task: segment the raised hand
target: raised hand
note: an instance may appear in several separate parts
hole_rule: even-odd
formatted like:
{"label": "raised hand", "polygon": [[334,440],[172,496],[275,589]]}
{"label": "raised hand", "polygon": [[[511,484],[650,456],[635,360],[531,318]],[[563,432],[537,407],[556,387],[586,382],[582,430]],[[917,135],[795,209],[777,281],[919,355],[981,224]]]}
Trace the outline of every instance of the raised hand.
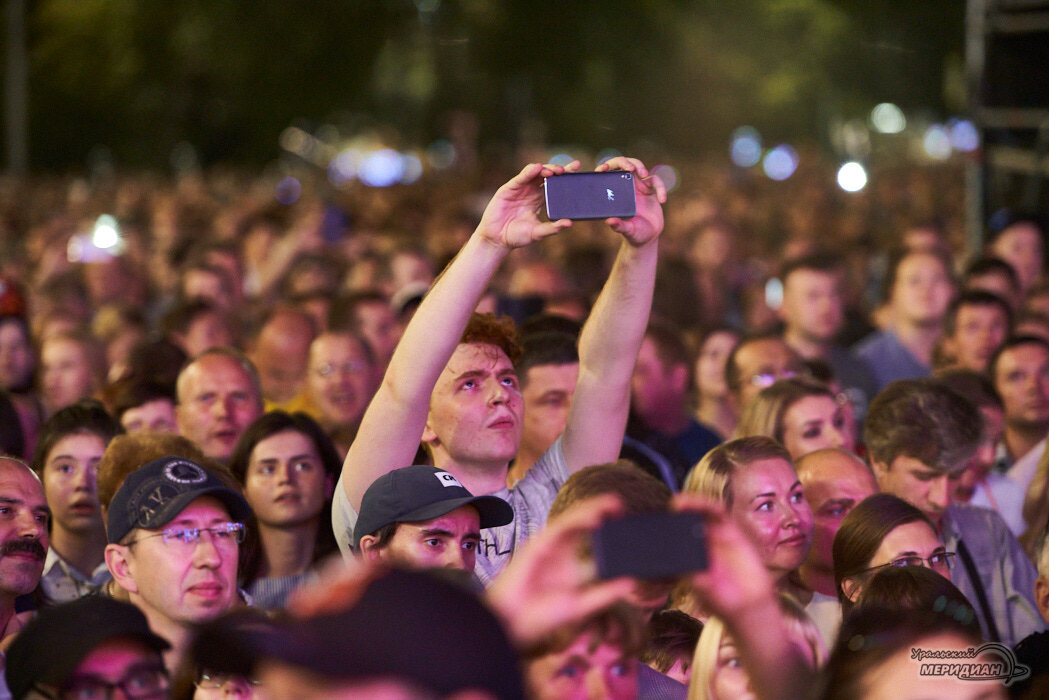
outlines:
{"label": "raised hand", "polygon": [[752,542],[725,512],[722,507],[696,494],[679,492],[672,501],[672,509],[677,512],[692,511],[705,515],[708,556],[708,569],[692,575],[691,582],[705,608],[725,620],[730,620],[739,613],[753,606],[773,601],[775,596],[774,582]]}
{"label": "raised hand", "polygon": [[666,202],[667,194],[665,185],[658,176],[650,174],[645,165],[638,159],[620,156],[609,160],[597,167],[596,171],[621,170],[633,172],[637,206],[635,216],[630,219],[609,218],[605,223],[622,235],[633,245],[641,246],[657,238],[663,230],[664,221],[662,204]]}
{"label": "raised hand", "polygon": [[621,514],[622,506],[615,496],[606,495],[592,498],[576,505],[548,523],[546,527],[517,550],[509,565],[495,579],[486,592],[487,601],[504,622],[515,641],[522,646],[533,644],[564,625],[576,623],[591,614],[615,602],[629,599],[634,587],[633,579],[622,578],[605,581],[596,579],[592,559],[581,557],[580,549],[604,520]]}
{"label": "raised hand", "polygon": [[477,229],[485,241],[501,247],[512,248],[521,247],[554,234],[572,225],[571,220],[545,221],[540,216],[544,206],[543,178],[574,171],[580,166],[577,161],[566,166],[530,164],[508,182],[501,186],[487,206]]}

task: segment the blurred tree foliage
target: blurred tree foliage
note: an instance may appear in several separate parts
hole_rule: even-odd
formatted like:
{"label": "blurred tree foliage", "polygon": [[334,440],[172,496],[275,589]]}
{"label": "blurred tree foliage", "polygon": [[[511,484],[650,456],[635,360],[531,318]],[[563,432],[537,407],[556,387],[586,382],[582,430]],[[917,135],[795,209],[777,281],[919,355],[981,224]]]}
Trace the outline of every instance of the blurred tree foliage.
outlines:
{"label": "blurred tree foliage", "polygon": [[944,65],[962,53],[963,1],[877,2],[870,0],[380,0],[28,0],[27,13],[30,72],[31,159],[35,169],[78,167],[99,144],[109,149],[118,163],[166,168],[175,144],[192,143],[206,163],[231,160],[259,164],[276,156],[278,134],[291,123],[308,129],[362,115],[393,128],[409,143],[424,144],[443,133],[451,110],[475,112],[482,141],[515,143],[531,138],[552,142],[628,148],[642,144],[689,156],[722,147],[733,128],[748,122],[773,139],[823,139],[829,118],[862,116],[878,101],[943,110]]}

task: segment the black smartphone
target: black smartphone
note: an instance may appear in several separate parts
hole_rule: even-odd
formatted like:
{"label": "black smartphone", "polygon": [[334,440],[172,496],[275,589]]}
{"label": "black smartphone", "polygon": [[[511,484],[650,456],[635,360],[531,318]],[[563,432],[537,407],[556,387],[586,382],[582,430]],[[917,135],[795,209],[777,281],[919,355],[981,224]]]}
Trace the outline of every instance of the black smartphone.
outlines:
{"label": "black smartphone", "polygon": [[629,516],[605,522],[593,535],[593,552],[599,576],[604,579],[626,576],[643,579],[659,579],[676,577],[689,572],[704,571],[707,567],[707,555],[705,522],[702,515],[690,512],[677,513],[652,513]]}
{"label": "black smartphone", "polygon": [[553,176],[545,178],[545,190],[547,214],[551,221],[566,219],[578,220],[605,219],[613,217],[624,219],[632,218],[636,213],[636,204],[633,174],[627,171],[614,170],[603,172],[579,172]]}

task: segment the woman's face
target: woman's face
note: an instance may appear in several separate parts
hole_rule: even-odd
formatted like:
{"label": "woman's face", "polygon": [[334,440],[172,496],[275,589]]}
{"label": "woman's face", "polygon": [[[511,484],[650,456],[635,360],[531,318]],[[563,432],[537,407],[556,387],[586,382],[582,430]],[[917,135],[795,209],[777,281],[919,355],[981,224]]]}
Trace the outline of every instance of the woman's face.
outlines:
{"label": "woman's face", "polygon": [[812,544],[813,532],[813,517],[793,467],[788,461],[777,458],[754,461],[736,470],[732,477],[733,502],[730,511],[735,522],[743,529],[756,545],[767,568],[777,577],[781,577],[798,568],[805,559]]}
{"label": "woman's face", "polygon": [[728,357],[731,352],[738,343],[738,336],[730,331],[718,331],[709,335],[703,343],[696,364],[696,376],[700,393],[705,396],[718,397],[727,396],[728,390],[725,380],[725,368]]}
{"label": "woman's face", "polygon": [[[934,530],[924,521],[914,521],[897,526],[886,536],[868,564],[868,568],[892,564],[905,565],[906,561],[913,565],[926,566],[950,580],[950,573],[945,558],[934,556],[945,554],[946,548]],[[929,558],[934,558],[934,563],[930,565]]]}
{"label": "woman's face", "polygon": [[710,689],[709,700],[755,700],[756,696],[751,689],[750,680],[742,664],[739,652],[731,638],[725,635],[719,647],[717,661],[710,682]]}
{"label": "woman's face", "polygon": [[244,495],[255,513],[259,523],[276,527],[302,524],[318,517],[326,499],[329,481],[313,441],[305,435],[294,430],[286,430],[259,441],[252,452],[245,476]]}
{"label": "woman's face", "polygon": [[782,442],[795,460],[810,452],[829,447],[837,447],[852,451],[854,447],[854,439],[852,427],[848,423],[843,407],[831,397],[823,395],[803,397],[789,406],[783,414],[782,423]]}
{"label": "woman's face", "polygon": [[23,390],[30,385],[35,364],[35,358],[32,347],[22,325],[14,320],[0,324],[0,388],[7,390]]}

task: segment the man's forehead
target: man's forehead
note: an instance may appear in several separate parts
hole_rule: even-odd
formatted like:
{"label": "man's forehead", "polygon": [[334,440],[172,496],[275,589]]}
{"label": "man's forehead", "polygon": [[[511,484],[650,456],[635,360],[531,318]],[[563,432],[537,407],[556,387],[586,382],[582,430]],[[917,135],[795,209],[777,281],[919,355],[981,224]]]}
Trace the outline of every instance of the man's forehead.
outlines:
{"label": "man's forehead", "polygon": [[38,497],[40,501],[44,501],[44,491],[43,486],[38,476],[24,464],[10,459],[0,458],[0,497],[13,497],[17,492],[20,496],[31,495]]}
{"label": "man's forehead", "polygon": [[479,343],[460,343],[456,348],[446,366],[444,372],[450,374],[457,375],[469,372],[513,370],[513,365],[506,353],[499,347],[495,345]]}
{"label": "man's forehead", "polygon": [[365,353],[360,341],[351,335],[343,334],[325,334],[314,340],[311,346],[311,359],[317,362],[329,361],[333,358],[340,359],[351,355],[353,359],[364,359]]}
{"label": "man's forehead", "polygon": [[213,496],[203,496],[192,501],[167,524],[158,529],[163,529],[173,523],[184,522],[192,520],[229,520],[231,516],[225,504]]}
{"label": "man's forehead", "polygon": [[998,364],[1000,366],[1008,365],[1013,366],[1024,365],[1022,366],[1040,365],[1049,362],[1049,349],[1044,348],[1040,343],[1032,342],[1027,342],[1006,349],[1002,351]]}
{"label": "man's forehead", "polygon": [[432,529],[446,525],[454,521],[465,521],[475,528],[479,528],[480,514],[476,507],[469,505],[463,505],[449,512],[431,519],[423,521],[412,522],[410,524],[422,530]]}
{"label": "man's forehead", "polygon": [[799,268],[790,273],[783,281],[785,291],[794,288],[806,288],[814,286],[822,286],[827,285],[836,286],[841,280],[841,272],[837,270],[819,270],[811,268]]}

